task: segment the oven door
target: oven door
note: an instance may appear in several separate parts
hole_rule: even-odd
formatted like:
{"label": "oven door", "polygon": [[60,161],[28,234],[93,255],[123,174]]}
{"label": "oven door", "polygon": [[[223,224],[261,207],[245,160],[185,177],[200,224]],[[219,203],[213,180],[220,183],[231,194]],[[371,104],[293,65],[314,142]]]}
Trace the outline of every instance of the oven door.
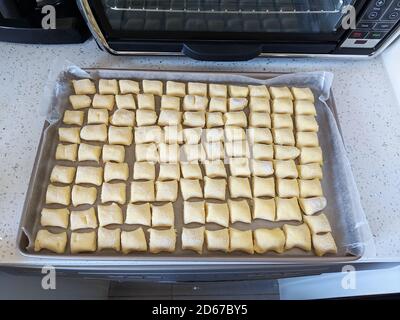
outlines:
{"label": "oven door", "polygon": [[98,41],[113,54],[156,53],[183,53],[194,58],[204,60],[247,60],[266,52],[270,54],[328,54],[333,52],[348,31],[342,27],[342,20],[348,13],[347,6],[352,5],[357,15],[367,1],[363,0],[326,0],[322,1],[312,0],[99,0],[80,0],[80,5],[90,24]]}

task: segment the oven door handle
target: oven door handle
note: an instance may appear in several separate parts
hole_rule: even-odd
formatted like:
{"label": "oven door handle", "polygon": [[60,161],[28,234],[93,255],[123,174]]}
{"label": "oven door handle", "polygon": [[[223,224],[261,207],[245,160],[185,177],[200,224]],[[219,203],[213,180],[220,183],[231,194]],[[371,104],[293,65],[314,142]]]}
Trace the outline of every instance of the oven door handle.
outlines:
{"label": "oven door handle", "polygon": [[257,44],[238,44],[222,43],[220,42],[216,44],[211,43],[201,44],[184,44],[182,49],[182,53],[189,57],[197,60],[210,61],[245,61],[250,60],[259,56],[262,52],[261,45]]}

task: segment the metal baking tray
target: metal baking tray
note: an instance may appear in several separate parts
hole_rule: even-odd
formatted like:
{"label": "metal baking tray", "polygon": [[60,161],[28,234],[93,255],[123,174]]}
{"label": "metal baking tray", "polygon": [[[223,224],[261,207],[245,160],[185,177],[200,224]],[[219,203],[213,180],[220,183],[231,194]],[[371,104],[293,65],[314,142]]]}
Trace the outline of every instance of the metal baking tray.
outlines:
{"label": "metal baking tray", "polygon": [[[202,255],[189,251],[182,251],[180,235],[183,224],[182,199],[179,193],[178,201],[174,204],[175,214],[175,227],[177,231],[176,251],[172,253],[153,254],[149,253],[133,253],[126,255],[109,250],[86,254],[71,254],[67,245],[67,251],[64,255],[55,254],[45,250],[38,252],[33,251],[34,240],[37,232],[40,228],[40,212],[44,205],[46,189],[49,182],[51,170],[56,162],[54,158],[56,147],[58,143],[58,128],[62,123],[61,119],[53,123],[46,121],[44,125],[30,181],[22,214],[17,241],[18,247],[22,255],[39,258],[96,261],[121,261],[147,264],[156,263],[204,264],[211,263],[258,263],[301,264],[308,263],[315,264],[329,262],[344,262],[358,260],[363,254],[362,238],[358,230],[352,228],[356,223],[349,212],[345,212],[343,204],[348,196],[335,189],[336,181],[345,171],[341,172],[341,166],[331,166],[337,150],[332,150],[331,132],[332,126],[337,127],[336,107],[332,92],[326,103],[331,111],[322,111],[325,106],[317,102],[317,118],[320,125],[319,137],[324,156],[324,160],[322,185],[328,205],[324,212],[329,219],[338,248],[338,254],[318,257],[311,253],[307,253],[299,249],[293,249],[281,254],[271,253],[250,255],[245,253],[235,252],[231,253],[209,252],[205,251]],[[172,79],[176,80],[189,79],[203,75],[211,78],[215,75],[232,78],[229,82],[249,84],[258,80],[266,80],[282,75],[281,73],[269,73],[193,72],[177,71],[175,75],[172,71],[156,71],[156,78],[161,80]],[[146,70],[92,69],[83,69],[94,78],[121,78],[144,79],[135,77],[136,72],[146,72]],[[284,223],[261,221],[257,220],[251,224],[250,229],[280,226]],[[133,145],[126,148],[126,160],[129,164],[131,180],[134,157]],[[60,104],[60,111],[70,108],[64,99],[53,96],[52,100]],[[238,222],[233,227],[244,230],[249,229],[248,225]],[[111,228],[120,227],[124,230],[133,230],[139,226],[110,226]],[[68,86],[66,82],[77,77],[71,75],[61,80],[61,84]],[[206,224],[206,229],[217,229],[221,228],[213,224]],[[78,164],[82,165],[99,165],[95,162],[86,161]],[[72,165],[70,161],[57,161],[58,164]],[[59,228],[46,228],[51,231],[63,231]],[[338,142],[343,145],[341,135],[337,135]],[[330,121],[327,112],[335,115]],[[129,197],[129,179],[127,185],[127,197]],[[82,205],[79,210],[88,208],[90,206]],[[99,200],[101,187],[97,187]],[[248,77],[245,83],[240,76]],[[324,125],[325,121],[331,122],[335,122]],[[72,204],[68,208],[73,210]],[[125,204],[123,211],[127,208]],[[148,241],[148,232],[146,236]]]}

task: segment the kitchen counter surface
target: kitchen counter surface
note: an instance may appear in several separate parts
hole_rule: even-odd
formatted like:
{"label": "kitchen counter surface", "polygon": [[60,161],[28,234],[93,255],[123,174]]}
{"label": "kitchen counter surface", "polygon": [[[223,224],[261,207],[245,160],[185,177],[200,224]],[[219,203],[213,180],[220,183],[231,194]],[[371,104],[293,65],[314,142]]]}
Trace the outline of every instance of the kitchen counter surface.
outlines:
{"label": "kitchen counter surface", "polygon": [[360,194],[362,203],[375,241],[377,260],[400,260],[400,150],[400,108],[381,59],[357,61],[350,60],[294,59],[257,59],[250,62],[223,63],[198,62],[186,58],[168,57],[116,57],[100,51],[92,40],[80,45],[43,46],[0,43],[0,159],[1,163],[0,186],[0,264],[40,263],[40,261],[26,258],[20,255],[16,248],[16,238],[19,221],[44,119],[38,112],[44,86],[53,60],[57,57],[68,60],[82,67],[109,67],[198,70],[288,72],[323,70],[334,72],[335,77],[333,88],[340,122],[349,158]]}

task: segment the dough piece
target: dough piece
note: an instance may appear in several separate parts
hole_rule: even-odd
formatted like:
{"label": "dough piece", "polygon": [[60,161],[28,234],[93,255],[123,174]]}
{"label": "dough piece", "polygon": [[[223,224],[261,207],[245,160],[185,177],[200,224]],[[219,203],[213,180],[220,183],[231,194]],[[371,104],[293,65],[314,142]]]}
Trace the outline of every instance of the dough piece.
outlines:
{"label": "dough piece", "polygon": [[206,120],[205,119],[205,112],[201,111],[190,112],[188,111],[183,113],[183,125],[190,127],[198,127],[203,128],[205,125]]}
{"label": "dough piece", "polygon": [[314,250],[317,256],[323,256],[329,253],[337,254],[337,247],[333,237],[331,233],[327,233],[322,235],[313,234],[312,237],[312,245],[313,243]]}
{"label": "dough piece", "polygon": [[127,181],[127,180],[129,176],[129,168],[127,163],[117,163],[107,162],[106,164],[105,162],[104,173],[104,181],[107,182],[114,180],[120,180]]}
{"label": "dough piece", "polygon": [[173,228],[169,228],[171,229],[163,230],[149,229],[150,237],[149,245],[150,249],[150,252],[156,254],[156,253],[165,252],[173,252],[175,251],[176,241],[176,230]]}
{"label": "dough piece", "polygon": [[131,182],[131,198],[130,202],[132,203],[137,202],[154,202],[155,200],[155,189],[154,182],[155,181],[152,180],[148,181],[135,181]]}
{"label": "dough piece", "polygon": [[46,196],[46,204],[61,204],[66,206],[70,205],[71,195],[71,188],[70,186],[60,187],[50,184],[47,189]]}
{"label": "dough piece", "polygon": [[286,179],[290,178],[295,179],[293,178],[298,178],[298,173],[296,165],[294,161],[295,160],[276,160],[275,162],[274,160],[275,175],[277,178]]}
{"label": "dough piece", "polygon": [[188,179],[197,179],[202,180],[203,178],[202,172],[199,164],[197,163],[181,163],[181,169],[183,178]]}
{"label": "dough piece", "polygon": [[229,111],[240,111],[244,110],[247,106],[248,104],[248,100],[245,98],[229,98]]}
{"label": "dough piece", "polygon": [[146,144],[136,144],[135,149],[135,151],[136,161],[142,162],[140,161],[153,162],[159,162],[159,155],[157,149],[157,147],[155,143],[150,143]]}
{"label": "dough piece", "polygon": [[59,128],[58,130],[59,136],[59,140],[60,142],[79,143],[81,142],[80,139],[79,133],[81,129],[79,128],[81,127],[74,127],[72,128]]}
{"label": "dough piece", "polygon": [[273,127],[276,129],[280,129],[284,128],[293,129],[294,127],[292,117],[290,114],[275,114],[275,113],[271,115]]}
{"label": "dough piece", "polygon": [[166,126],[163,128],[164,132],[164,142],[170,144],[176,144],[174,143],[182,144],[183,142],[183,131],[181,125],[177,125],[179,126]]}
{"label": "dough piece", "polygon": [[121,234],[121,239],[122,253],[127,254],[131,252],[146,252],[147,250],[147,244],[144,231],[143,232],[143,228],[140,227],[135,230],[131,231],[122,231]]}
{"label": "dough piece", "polygon": [[126,203],[126,184],[124,183],[103,183],[101,193],[101,201],[102,203],[111,202],[115,202],[122,205]]}
{"label": "dough piece", "polygon": [[243,177],[250,177],[251,175],[249,160],[248,158],[230,158],[229,160],[230,172],[232,176]]}
{"label": "dough piece", "polygon": [[252,180],[253,184],[253,193],[254,197],[274,197],[275,195],[275,182],[273,177],[267,178],[265,178],[254,176]]}
{"label": "dough piece", "polygon": [[74,89],[76,95],[95,94],[96,92],[96,88],[94,82],[89,79],[82,79],[78,80],[72,80],[72,82]]}
{"label": "dough piece", "polygon": [[306,164],[313,163],[317,163],[322,165],[323,161],[322,149],[319,147],[304,147],[300,149],[301,151],[299,164],[300,163],[301,165]]}
{"label": "dough piece", "polygon": [[55,157],[56,160],[61,160],[76,161],[77,157],[78,144],[72,144],[66,145],[62,144],[58,144],[57,147]]}
{"label": "dough piece", "polygon": [[208,97],[188,95],[184,97],[183,102],[183,109],[186,111],[206,111],[208,104]]}
{"label": "dough piece", "polygon": [[138,144],[148,143],[152,142],[159,143],[163,141],[164,140],[162,127],[157,126],[147,126],[143,127],[136,127],[135,130],[135,143]]}
{"label": "dough piece", "polygon": [[308,226],[312,234],[324,233],[328,232],[332,232],[332,230],[329,222],[325,214],[321,213],[320,215],[306,216],[304,216],[304,221]]}
{"label": "dough piece", "polygon": [[180,180],[180,167],[179,163],[172,163],[174,164],[166,163],[161,163],[160,166],[158,179],[159,181],[174,180]]}
{"label": "dough piece", "polygon": [[249,85],[249,93],[251,97],[260,97],[269,99],[270,97],[269,91],[265,85]]}
{"label": "dough piece", "polygon": [[227,177],[227,173],[225,167],[225,166],[222,160],[217,160],[213,161],[206,161],[204,165],[205,169],[206,175],[211,178],[225,178]]}
{"label": "dough piece", "polygon": [[230,239],[229,234],[229,230],[228,228],[224,228],[224,229],[212,231],[211,230],[207,230],[205,231],[205,235],[207,246],[207,250],[210,251],[218,251],[229,252]]}
{"label": "dough piece", "polygon": [[271,145],[257,143],[253,145],[252,153],[253,155],[253,159],[258,160],[273,160],[274,156],[274,147]]}
{"label": "dough piece", "polygon": [[299,131],[318,132],[319,128],[319,126],[314,115],[296,115],[295,118],[296,130]]}
{"label": "dough piece", "polygon": [[175,179],[171,181],[156,181],[156,201],[169,201],[174,202],[177,200],[178,192],[178,183]]}
{"label": "dough piece", "polygon": [[81,126],[83,124],[84,116],[84,112],[82,111],[76,111],[66,110],[64,113],[63,122],[64,124],[73,125],[77,125]]}
{"label": "dough piece", "polygon": [[249,146],[247,141],[231,141],[225,143],[225,150],[228,157],[250,157],[250,151]]}
{"label": "dough piece", "polygon": [[295,197],[299,197],[299,185],[297,181],[297,179],[277,179],[276,181],[277,189],[277,193],[279,197],[288,198]]}
{"label": "dough piece", "polygon": [[87,123],[90,124],[103,124],[108,125],[109,119],[109,113],[107,109],[96,109],[90,108],[88,111],[88,116]]}
{"label": "dough piece", "polygon": [[186,144],[199,144],[202,134],[202,128],[185,128],[187,129],[183,129],[183,140],[185,143]]}
{"label": "dough piece", "polygon": [[199,161],[203,162],[206,158],[206,155],[205,150],[202,144],[196,144],[198,145],[192,144],[186,144],[184,145],[183,146],[183,150],[185,158],[186,161],[190,162]]}
{"label": "dough piece", "polygon": [[249,139],[250,144],[261,143],[268,144],[272,144],[273,142],[272,134],[269,128],[248,128],[247,132]]}
{"label": "dough piece", "polygon": [[124,79],[120,80],[119,81],[119,87],[121,94],[127,94],[131,93],[136,94],[140,93],[139,82],[131,80],[127,80]]}
{"label": "dough piece", "polygon": [[273,251],[279,253],[284,253],[285,241],[286,241],[284,232],[280,228],[266,229],[268,228],[255,229],[253,233],[254,241],[254,248],[255,252],[261,254],[265,253],[269,251]]}
{"label": "dough piece", "polygon": [[226,98],[227,96],[227,86],[222,84],[209,84],[209,93],[210,97],[219,97]]}
{"label": "dough piece", "polygon": [[196,252],[201,255],[203,248],[205,227],[191,228],[187,228],[183,227],[182,230],[182,249],[185,250],[191,250]]}
{"label": "dough piece", "polygon": [[128,204],[126,214],[125,223],[128,224],[136,224],[140,225],[151,226],[151,207],[149,203],[146,203],[142,204]]}
{"label": "dough piece", "polygon": [[240,197],[247,198],[252,198],[252,194],[249,180],[248,178],[234,177],[230,176],[229,179],[229,189],[231,198],[242,198]]}
{"label": "dough piece", "polygon": [[206,141],[209,142],[223,142],[224,140],[224,129],[222,128],[214,128],[210,129],[206,129]]}
{"label": "dough piece", "polygon": [[97,209],[98,213],[99,226],[101,227],[110,225],[115,224],[123,224],[123,216],[121,207],[114,203],[113,203],[109,205],[98,205]]}
{"label": "dough piece", "polygon": [[247,223],[251,223],[251,214],[249,205],[247,201],[248,200],[232,200],[228,199],[228,203],[230,215],[230,221],[231,223],[240,222]]}
{"label": "dough piece", "polygon": [[170,110],[161,110],[158,121],[158,125],[163,126],[180,125],[181,123],[182,118],[182,114],[180,111]]}
{"label": "dough piece", "polygon": [[138,94],[137,96],[138,108],[140,109],[151,110],[155,110],[155,98],[153,94]]}
{"label": "dough piece", "polygon": [[208,177],[204,177],[204,196],[206,199],[210,199],[225,200],[226,198],[226,179],[218,179],[214,178],[214,179]]}
{"label": "dough piece", "polygon": [[164,95],[161,98],[161,110],[172,110],[179,111],[180,109],[180,99],[179,97],[175,97]]}
{"label": "dough piece", "polygon": [[103,145],[102,158],[104,163],[105,162],[109,162],[111,161],[120,163],[125,161],[125,149],[123,146],[115,145]]}
{"label": "dough piece", "polygon": [[107,139],[107,126],[104,124],[100,124],[96,125],[88,125],[84,126],[80,132],[80,136],[83,140],[105,142]]}
{"label": "dough piece", "polygon": [[205,202],[203,201],[198,201],[194,202],[184,201],[184,211],[183,209],[184,224],[196,223],[205,224],[205,215],[206,217],[205,208]]}
{"label": "dough piece", "polygon": [[244,129],[240,127],[232,126],[225,126],[224,132],[225,130],[225,135],[226,141],[230,142],[233,141],[241,141],[246,140],[246,134]]}
{"label": "dough piece", "polygon": [[143,92],[146,94],[151,94],[161,96],[163,95],[163,84],[161,81],[155,80],[143,80],[142,82]]}
{"label": "dough piece", "polygon": [[85,187],[77,185],[74,185],[72,188],[71,199],[72,197],[72,203],[74,207],[84,204],[89,204],[93,205],[96,200],[97,196],[97,189],[94,187]]}
{"label": "dough piece", "polygon": [[132,128],[130,127],[122,127],[110,126],[109,129],[109,144],[113,144],[122,145],[128,146],[132,144],[133,139],[133,135]]}
{"label": "dough piece", "polygon": [[228,90],[229,88],[229,96],[235,98],[245,98],[248,96],[249,92],[249,88],[246,86],[229,85]]}
{"label": "dough piece", "polygon": [[270,199],[266,199],[254,198],[253,207],[253,219],[261,219],[271,221],[275,221],[276,213],[276,209],[275,200],[274,198]]}
{"label": "dough piece", "polygon": [[294,103],[295,114],[298,115],[311,115],[316,116],[317,114],[317,112],[314,104],[312,101],[300,100],[296,100]]}
{"label": "dough piece", "polygon": [[313,198],[308,198],[306,199],[300,198],[299,201],[300,206],[305,215],[311,215],[316,214],[314,213],[324,210],[327,205],[327,201],[325,197],[311,197]]}
{"label": "dough piece", "polygon": [[53,233],[43,229],[39,230],[36,236],[34,247],[34,251],[36,252],[40,251],[44,249],[51,251],[55,253],[61,254],[65,252],[67,241],[67,233],[65,232],[57,233]]}
{"label": "dough piece", "polygon": [[251,172],[253,176],[266,177],[270,176],[274,174],[274,169],[272,161],[266,161],[251,159]]}
{"label": "dough piece", "polygon": [[228,203],[208,203],[207,201],[206,206],[206,222],[209,223],[215,223],[222,226],[227,227],[229,226],[229,208],[227,204]]}
{"label": "dough piece", "polygon": [[87,210],[75,211],[71,211],[70,220],[70,229],[74,231],[74,230],[85,229],[94,229],[98,227],[98,224],[96,215],[95,211],[93,207],[92,207]]}
{"label": "dough piece", "polygon": [[121,229],[119,228],[111,230],[103,227],[98,228],[98,250],[100,251],[106,249],[112,249],[116,251],[120,251],[121,247]]}
{"label": "dough piece", "polygon": [[136,103],[133,95],[131,94],[125,94],[123,95],[117,95],[115,96],[116,104],[118,109],[136,109]]}
{"label": "dough piece", "polygon": [[180,187],[182,195],[184,200],[187,200],[193,198],[203,198],[203,193],[202,188],[200,182],[200,180],[196,179],[189,179],[184,178],[180,179]]}
{"label": "dough piece", "polygon": [[188,94],[190,95],[207,96],[207,92],[208,92],[207,88],[207,84],[205,83],[189,82],[188,85]]}
{"label": "dough piece", "polygon": [[133,179],[136,180],[155,180],[155,164],[150,162],[135,162],[134,164],[133,175]]}
{"label": "dough piece", "polygon": [[180,159],[180,146],[177,144],[170,144],[160,143],[158,147],[159,148],[160,162],[165,163],[178,163]]}
{"label": "dough piece", "polygon": [[315,147],[319,146],[319,141],[318,136],[316,132],[296,132],[296,146],[300,148],[305,147]]}
{"label": "dough piece", "polygon": [[57,227],[64,228],[64,229],[68,228],[70,211],[66,208],[58,209],[43,208],[41,212],[41,226],[48,227]]}
{"label": "dough piece", "polygon": [[171,202],[168,203],[160,206],[151,205],[152,211],[152,226],[155,227],[174,227],[175,215],[173,206]]}
{"label": "dough piece", "polygon": [[269,114],[270,113],[262,112],[250,112],[249,117],[249,122],[250,126],[254,127],[265,128],[271,128],[271,118]]}
{"label": "dough piece", "polygon": [[272,99],[288,99],[293,100],[293,97],[291,92],[289,88],[287,87],[270,87],[269,90],[271,94]]}
{"label": "dough piece", "polygon": [[219,127],[224,125],[224,123],[223,114],[220,112],[208,112],[206,115],[206,127],[209,128]]}
{"label": "dough piece", "polygon": [[296,159],[300,154],[300,149],[297,148],[292,146],[287,146],[275,145],[274,148],[275,159],[278,160],[289,160]]}
{"label": "dough piece", "polygon": [[213,143],[208,143],[204,144],[207,157],[207,160],[211,160],[209,161],[215,160],[224,159],[225,155],[225,151],[224,146],[222,142],[211,142]]}
{"label": "dough piece", "polygon": [[276,212],[276,221],[302,221],[302,216],[298,203],[297,198],[284,199],[282,198],[275,198]]}
{"label": "dough piece", "polygon": [[251,98],[250,96],[249,107],[251,112],[265,112],[270,113],[270,101],[268,98],[260,97],[256,97],[252,96]]}
{"label": "dough piece", "polygon": [[94,185],[99,186],[102,184],[103,180],[103,168],[101,167],[81,166],[77,167],[75,183],[78,184],[85,184],[85,183]]}
{"label": "dough piece", "polygon": [[307,100],[313,102],[315,101],[314,95],[310,88],[304,88],[292,87],[291,90],[295,100]]}
{"label": "dough piece", "polygon": [[293,109],[294,111],[293,105],[293,101],[290,99],[285,99],[287,98],[283,99],[276,99],[272,101],[272,109],[273,113],[278,114],[293,114]]}
{"label": "dough piece", "polygon": [[253,235],[251,230],[242,231],[234,228],[230,228],[230,251],[232,252],[237,251],[241,251],[250,254],[254,254]]}
{"label": "dough piece", "polygon": [[115,111],[111,117],[110,123],[115,126],[119,126],[132,127],[135,125],[135,113],[132,111],[127,110],[123,109],[120,109]]}
{"label": "dough piece", "polygon": [[318,197],[322,197],[323,195],[322,187],[319,179],[308,180],[304,180],[300,179],[298,183],[299,184],[300,196],[301,198]]}
{"label": "dough piece", "polygon": [[86,95],[70,95],[69,98],[69,100],[72,106],[72,108],[76,110],[90,107],[92,103],[92,101],[90,97]]}
{"label": "dough piece", "polygon": [[81,161],[94,161],[99,162],[102,148],[99,146],[92,145],[83,143],[81,143],[78,150],[78,160]]}
{"label": "dough piece", "polygon": [[78,232],[71,232],[70,249],[72,254],[75,254],[85,252],[92,252],[96,251],[97,246],[96,235],[96,231],[89,231],[91,232],[86,232],[82,233]]}
{"label": "dough piece", "polygon": [[282,227],[285,234],[286,240],[285,247],[285,251],[296,247],[305,251],[311,251],[311,237],[310,232],[306,224],[302,223],[304,224],[298,225],[290,225],[286,224]]}
{"label": "dough piece", "polygon": [[321,179],[323,178],[323,174],[322,169],[320,164],[316,163],[310,163],[312,164],[298,165],[297,168],[299,174],[299,178],[307,180],[312,179]]}
{"label": "dough piece", "polygon": [[61,183],[68,184],[72,183],[75,176],[76,168],[74,167],[69,167],[65,166],[55,165],[51,172],[50,181],[51,183],[57,182]]}
{"label": "dough piece", "polygon": [[212,97],[210,100],[209,105],[209,111],[212,112],[223,112],[221,113],[227,112],[227,98],[216,97]]}
{"label": "dough piece", "polygon": [[226,127],[227,126],[235,126],[245,128],[247,127],[247,119],[246,114],[242,111],[238,111],[234,112],[228,112],[224,114],[224,119]]}
{"label": "dough piece", "polygon": [[115,103],[115,100],[114,95],[107,95],[95,94],[93,98],[92,104],[93,108],[100,109],[106,109],[110,111],[112,111],[114,107]]}
{"label": "dough piece", "polygon": [[100,79],[99,82],[99,90],[100,94],[110,94],[114,95],[118,94],[118,83],[116,79]]}

